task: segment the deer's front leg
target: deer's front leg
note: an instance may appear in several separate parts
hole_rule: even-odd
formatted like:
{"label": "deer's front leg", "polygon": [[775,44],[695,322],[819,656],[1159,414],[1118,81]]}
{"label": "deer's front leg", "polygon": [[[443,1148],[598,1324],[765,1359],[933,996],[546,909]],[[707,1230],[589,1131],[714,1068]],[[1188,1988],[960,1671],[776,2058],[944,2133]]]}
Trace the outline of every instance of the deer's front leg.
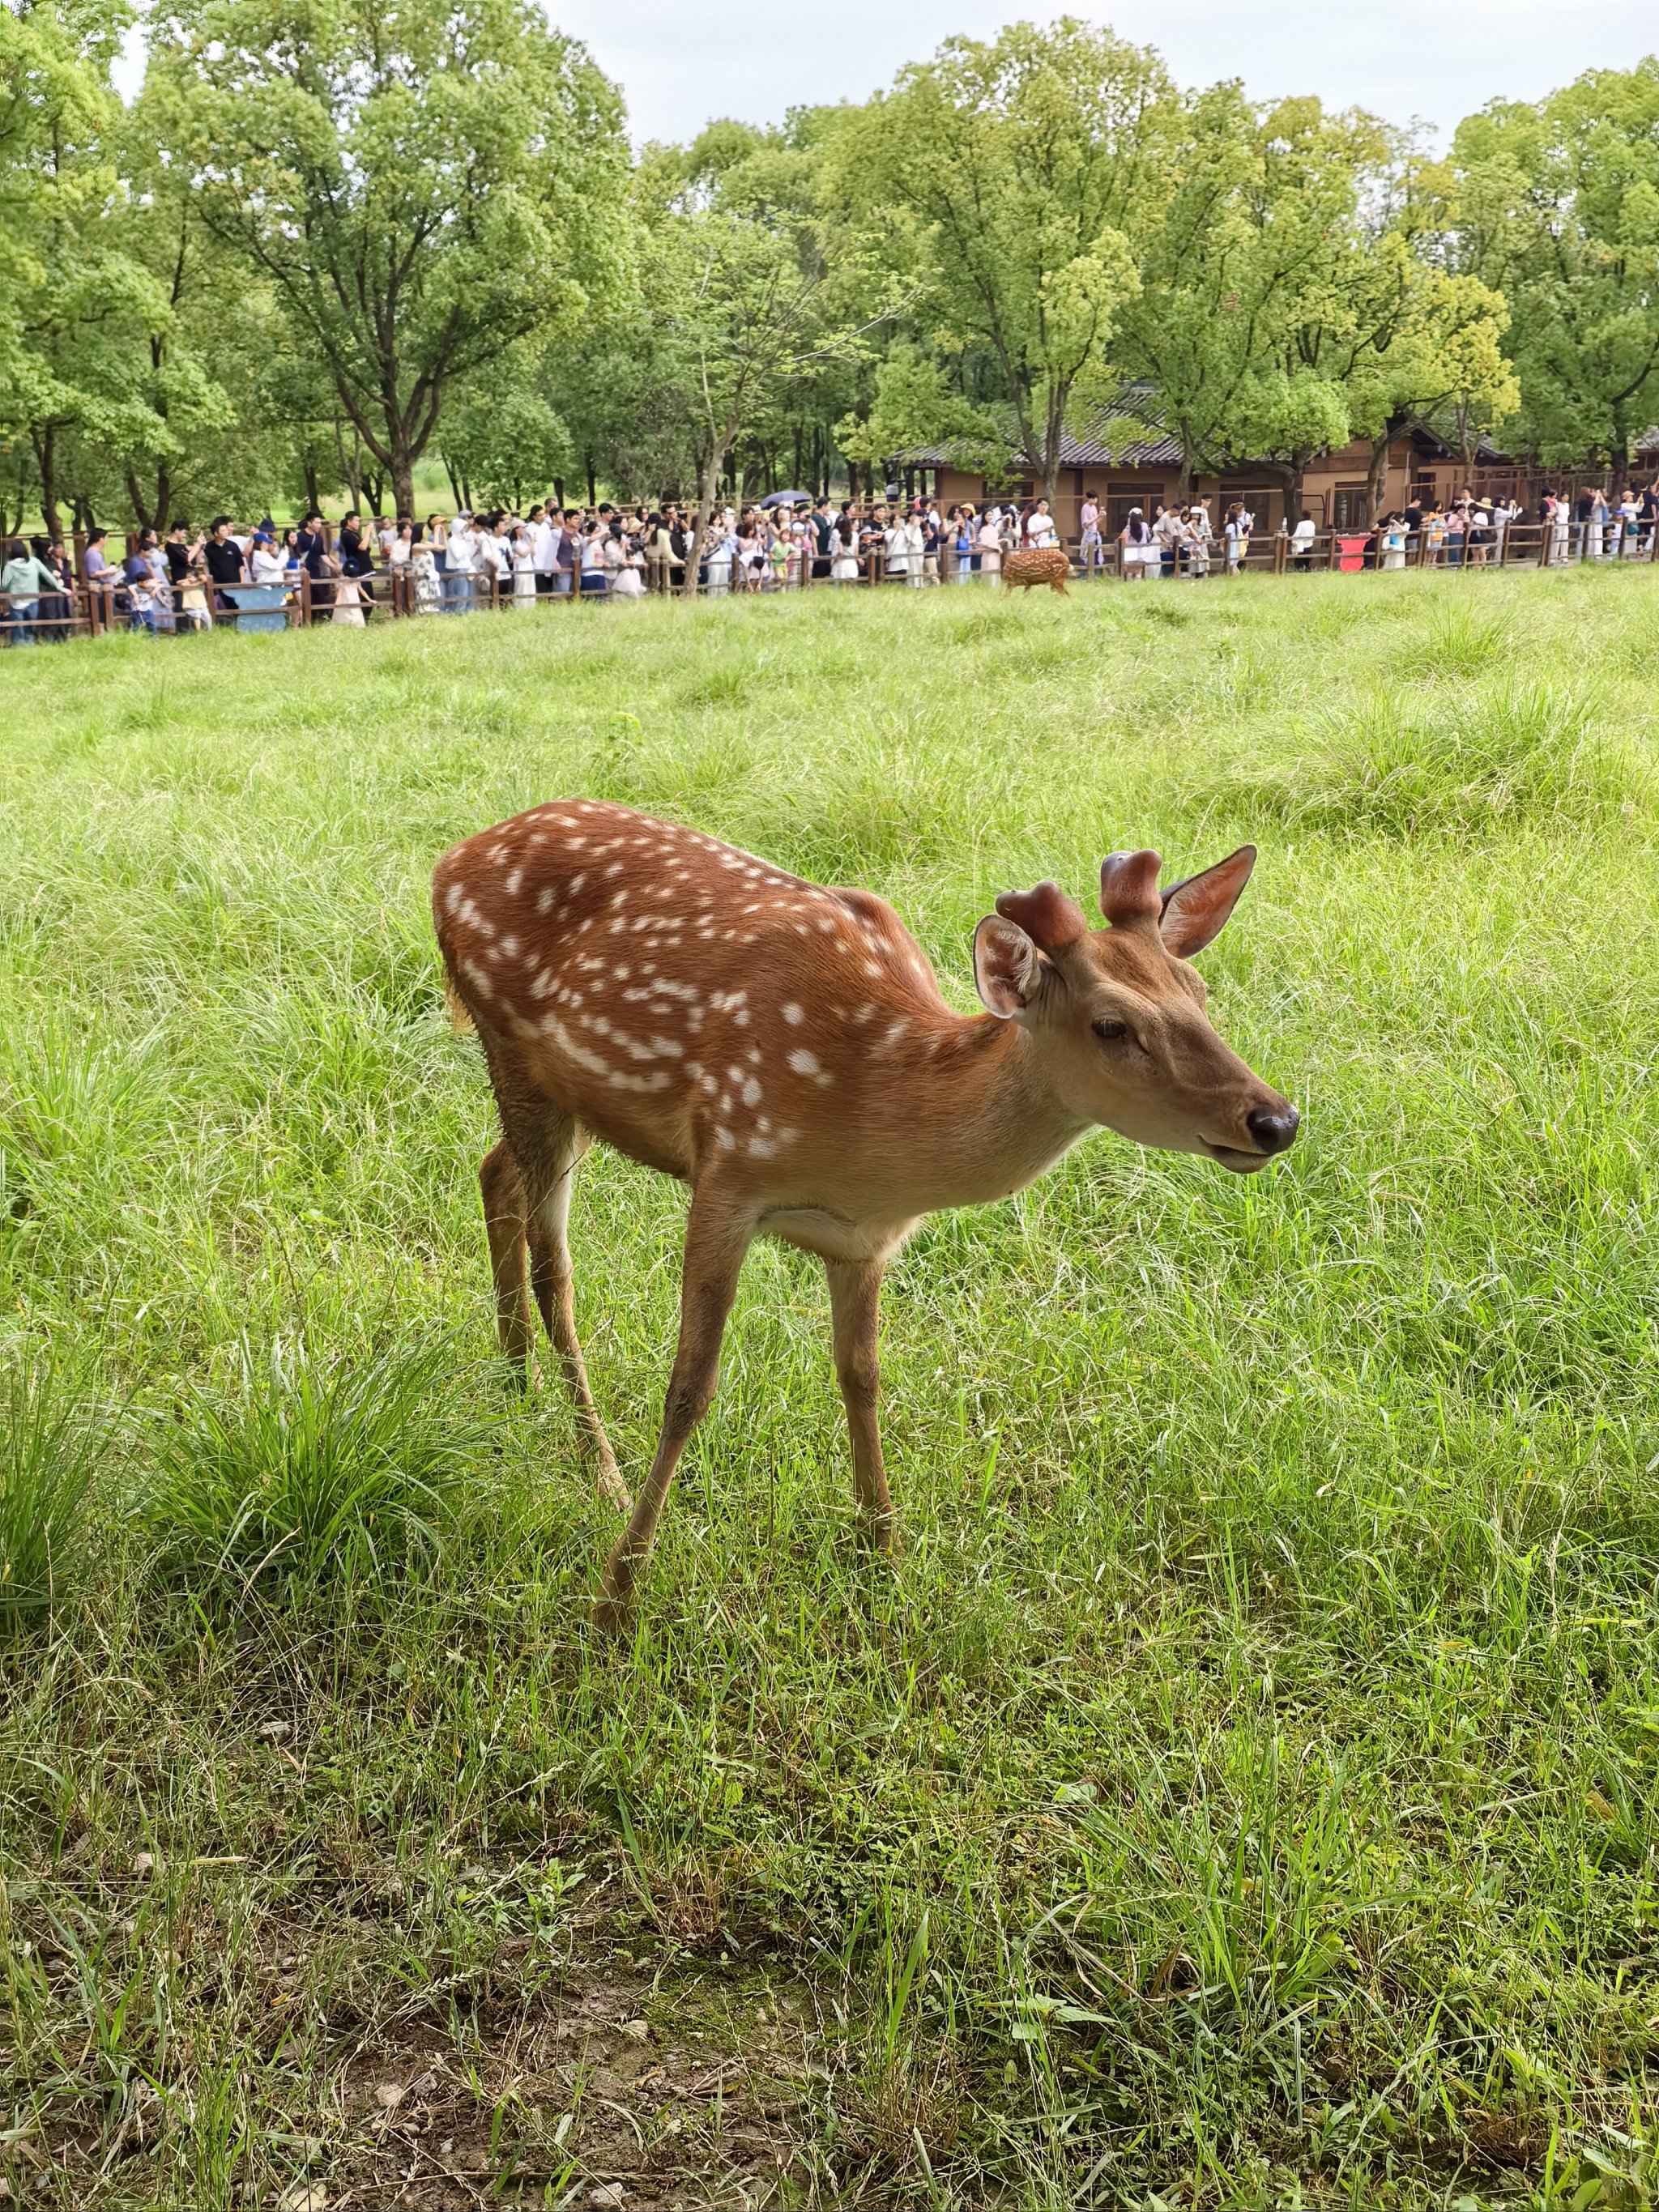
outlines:
{"label": "deer's front leg", "polygon": [[608,1558],[593,1617],[596,1626],[608,1633],[623,1628],[629,1617],[637,1574],[649,1557],[663,1507],[685,1444],[711,1402],[718,1380],[720,1348],[744,1254],[752,1235],[752,1222],[720,1199],[701,1191],[694,1193],[688,1222],[683,1266],[681,1318],[678,1348],[665,1401],[664,1425],[656,1453],[628,1525]]}
{"label": "deer's front leg", "polygon": [[884,1269],[882,1261],[826,1261],[830,1297],[835,1365],[847,1415],[854,1462],[856,1498],[875,1545],[884,1551],[891,1547],[892,1512],[884,1470],[878,1416],[879,1372],[878,1352],[878,1299]]}

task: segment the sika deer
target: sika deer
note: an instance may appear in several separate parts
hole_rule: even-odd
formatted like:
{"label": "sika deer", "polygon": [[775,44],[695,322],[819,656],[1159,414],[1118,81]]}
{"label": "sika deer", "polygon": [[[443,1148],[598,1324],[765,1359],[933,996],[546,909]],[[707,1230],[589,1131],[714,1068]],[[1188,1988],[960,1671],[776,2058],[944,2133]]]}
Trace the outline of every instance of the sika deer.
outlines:
{"label": "sika deer", "polygon": [[1154,852],[1110,855],[1101,870],[1102,931],[1053,882],[1000,897],[973,941],[975,981],[987,1013],[966,1018],[949,1007],[920,948],[887,903],[863,890],[824,890],[704,835],[653,821],[620,805],[572,799],[539,806],[451,849],[434,872],[436,930],[451,984],[480,1034],[504,1133],[480,1170],[503,1352],[525,1371],[532,1343],[524,1263],[604,1488],[624,1509],[629,1503],[592,1399],[574,1328],[567,1228],[571,1176],[593,1136],[690,1186],[679,1334],[659,1443],[638,1501],[607,1563],[595,1620],[610,1628],[624,1621],[681,1454],[715,1390],[720,1342],[745,1249],[757,1233],[770,1233],[823,1258],[829,1279],[835,1363],[848,1422],[857,1498],[877,1542],[888,1543],[892,1516],[878,1426],[878,1298],[884,1267],[929,1211],[999,1199],[1028,1184],[1090,1128],[1104,1125],[1144,1145],[1196,1153],[1240,1173],[1259,1170],[1295,1139],[1297,1112],[1224,1046],[1205,1017],[1205,985],[1187,962],[1223,927],[1255,865],[1252,847],[1160,893]]}

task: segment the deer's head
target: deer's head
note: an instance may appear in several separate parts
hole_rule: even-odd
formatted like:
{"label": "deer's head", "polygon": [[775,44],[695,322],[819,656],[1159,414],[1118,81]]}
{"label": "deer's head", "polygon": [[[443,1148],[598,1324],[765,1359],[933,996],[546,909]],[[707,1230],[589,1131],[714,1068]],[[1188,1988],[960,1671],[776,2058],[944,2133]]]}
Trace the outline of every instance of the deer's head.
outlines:
{"label": "deer's head", "polygon": [[1043,1077],[1059,1099],[1078,1115],[1149,1146],[1200,1154],[1239,1173],[1256,1171],[1294,1141],[1297,1112],[1223,1042],[1206,1015],[1206,986],[1188,961],[1219,934],[1250,875],[1257,854],[1247,845],[1203,873],[1160,890],[1158,855],[1152,850],[1109,855],[1102,866],[1100,898],[1109,927],[1091,932],[1079,904],[1051,881],[997,898],[997,914],[981,921],[975,938],[975,981],[990,1012],[1025,1030]]}

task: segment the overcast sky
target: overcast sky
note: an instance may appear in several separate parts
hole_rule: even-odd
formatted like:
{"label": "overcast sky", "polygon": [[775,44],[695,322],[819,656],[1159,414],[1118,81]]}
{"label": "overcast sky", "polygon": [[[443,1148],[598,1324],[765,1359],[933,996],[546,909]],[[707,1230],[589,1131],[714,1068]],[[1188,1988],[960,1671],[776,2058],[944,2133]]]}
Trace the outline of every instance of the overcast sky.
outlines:
{"label": "overcast sky", "polygon": [[[1115,0],[1112,5],[996,4],[996,0],[782,0],[781,6],[726,0],[545,0],[556,24],[582,40],[625,94],[633,137],[688,139],[713,115],[775,123],[793,105],[860,99],[889,82],[904,62],[924,58],[952,33],[988,37],[1007,21],[1073,13],[1160,48],[1180,82],[1195,85],[1237,76],[1257,98],[1311,92],[1336,105],[1362,104],[1395,123],[1422,119],[1441,134],[1493,96],[1534,99],[1592,67],[1626,67],[1659,46],[1659,15],[1650,0]],[[141,71],[136,39],[120,76],[130,94]]]}
{"label": "overcast sky", "polygon": [[1659,46],[1659,15],[1650,0],[1115,0],[1112,5],[988,4],[988,0],[790,0],[757,6],[744,0],[548,0],[556,23],[582,40],[625,93],[634,137],[689,138],[713,115],[774,123],[793,105],[863,98],[955,33],[987,37],[1007,21],[1072,13],[1159,48],[1179,80],[1190,85],[1241,76],[1253,97],[1313,92],[1338,105],[1361,104],[1398,123],[1420,118],[1443,131],[1493,96],[1534,99],[1592,67],[1627,66]]}

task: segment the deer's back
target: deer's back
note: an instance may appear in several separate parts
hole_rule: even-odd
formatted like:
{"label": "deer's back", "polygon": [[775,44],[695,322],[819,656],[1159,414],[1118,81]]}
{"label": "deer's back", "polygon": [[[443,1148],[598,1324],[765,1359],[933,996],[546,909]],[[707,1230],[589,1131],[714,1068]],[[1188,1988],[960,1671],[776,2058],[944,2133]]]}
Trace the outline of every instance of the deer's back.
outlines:
{"label": "deer's back", "polygon": [[692,1180],[712,1159],[775,1182],[856,1130],[868,1069],[884,1045],[917,1025],[953,1019],[921,950],[886,903],[866,891],[823,889],[715,839],[603,801],[565,800],[541,805],[452,848],[434,871],[435,928],[453,984],[484,1036],[494,1071],[502,1064],[594,1133],[648,1164]]}

